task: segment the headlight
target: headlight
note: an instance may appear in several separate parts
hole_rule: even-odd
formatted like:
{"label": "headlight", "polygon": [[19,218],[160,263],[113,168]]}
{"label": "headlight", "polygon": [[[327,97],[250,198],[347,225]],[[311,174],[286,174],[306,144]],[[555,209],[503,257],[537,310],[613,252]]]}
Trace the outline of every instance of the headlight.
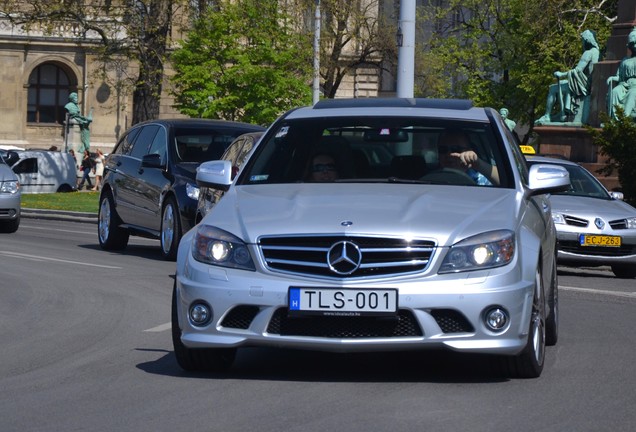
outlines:
{"label": "headlight", "polygon": [[0,182],[0,192],[3,193],[7,193],[14,194],[18,192],[19,190],[19,182],[17,181],[2,181],[4,182]]}
{"label": "headlight", "polygon": [[192,250],[192,255],[195,260],[209,264],[225,267],[229,267],[254,271],[255,267],[247,246],[241,239],[227,232],[211,226],[200,224],[193,239]]}
{"label": "headlight", "polygon": [[552,213],[552,218],[554,223],[557,224],[564,224],[566,223],[563,215],[559,213]]}
{"label": "headlight", "polygon": [[443,273],[478,270],[499,267],[507,264],[513,259],[515,251],[515,240],[513,231],[503,230],[499,230],[482,234],[462,240],[451,247],[448,252],[440,268],[439,273]]}
{"label": "headlight", "polygon": [[626,221],[627,229],[636,229],[636,217],[632,217],[634,218],[627,218]]}
{"label": "headlight", "polygon": [[194,185],[190,183],[186,183],[186,192],[187,196],[191,198],[198,201],[200,191],[198,186]]}

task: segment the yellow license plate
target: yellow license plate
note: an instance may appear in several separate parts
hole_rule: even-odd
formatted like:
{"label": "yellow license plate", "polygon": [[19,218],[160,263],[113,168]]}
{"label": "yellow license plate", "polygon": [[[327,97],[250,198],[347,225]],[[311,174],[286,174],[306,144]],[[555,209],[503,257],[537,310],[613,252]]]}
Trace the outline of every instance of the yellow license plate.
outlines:
{"label": "yellow license plate", "polygon": [[610,247],[621,247],[621,236],[593,235],[580,235],[579,240],[581,246],[587,246]]}

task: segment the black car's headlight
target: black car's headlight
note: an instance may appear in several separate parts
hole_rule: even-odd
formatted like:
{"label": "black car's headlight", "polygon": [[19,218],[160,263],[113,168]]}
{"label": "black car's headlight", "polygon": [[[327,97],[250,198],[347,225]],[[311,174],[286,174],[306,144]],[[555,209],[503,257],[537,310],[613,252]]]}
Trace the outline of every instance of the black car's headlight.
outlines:
{"label": "black car's headlight", "polygon": [[225,267],[229,267],[254,271],[255,267],[247,246],[242,240],[230,233],[208,225],[200,224],[196,229],[196,233],[193,239],[192,250],[192,255],[195,260],[209,264]]}
{"label": "black car's headlight", "polygon": [[513,232],[508,230],[498,230],[481,234],[462,240],[451,247],[445,257],[440,268],[439,273],[443,273],[480,270],[498,267],[506,265],[513,259],[515,251],[515,237]]}
{"label": "black car's headlight", "polygon": [[200,192],[200,191],[199,187],[195,185],[190,183],[186,183],[186,193],[188,197],[194,200],[198,200]]}

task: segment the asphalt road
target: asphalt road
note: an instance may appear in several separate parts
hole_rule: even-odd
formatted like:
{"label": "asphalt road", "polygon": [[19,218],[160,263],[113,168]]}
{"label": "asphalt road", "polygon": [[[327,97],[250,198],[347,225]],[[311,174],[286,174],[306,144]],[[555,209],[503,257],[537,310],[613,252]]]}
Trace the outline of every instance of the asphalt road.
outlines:
{"label": "asphalt road", "polygon": [[348,355],[267,349],[240,349],[235,365],[227,375],[191,375],[179,370],[173,355],[169,329],[172,277],[175,265],[161,260],[156,240],[132,239],[132,245],[124,253],[109,253],[98,249],[95,224],[52,220],[24,219],[18,233],[0,236],[0,431],[266,431],[504,431],[636,431],[636,331],[636,281],[616,280],[607,269],[560,269],[561,303],[561,339],[557,346],[548,349],[544,374],[536,380],[509,380],[500,378],[489,357],[437,352],[380,353]]}

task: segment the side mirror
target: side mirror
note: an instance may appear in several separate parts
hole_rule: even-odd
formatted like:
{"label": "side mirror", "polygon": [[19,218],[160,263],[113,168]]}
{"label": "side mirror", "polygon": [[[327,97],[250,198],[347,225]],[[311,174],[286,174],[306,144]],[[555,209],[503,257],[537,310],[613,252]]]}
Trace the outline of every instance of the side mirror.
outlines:
{"label": "side mirror", "polygon": [[535,164],[530,167],[529,172],[529,187],[531,195],[536,195],[560,192],[568,190],[570,186],[569,172],[563,167],[551,164]]}
{"label": "side mirror", "polygon": [[163,165],[161,160],[161,156],[158,154],[152,153],[154,154],[147,154],[142,157],[141,167],[144,168],[163,168]]}
{"label": "side mirror", "polygon": [[196,180],[198,187],[209,187],[222,190],[227,191],[232,183],[233,175],[232,162],[225,160],[219,160],[215,161],[203,162],[197,169]]}
{"label": "side mirror", "polygon": [[610,196],[615,200],[624,200],[624,195],[622,192],[614,191],[610,191]]}

